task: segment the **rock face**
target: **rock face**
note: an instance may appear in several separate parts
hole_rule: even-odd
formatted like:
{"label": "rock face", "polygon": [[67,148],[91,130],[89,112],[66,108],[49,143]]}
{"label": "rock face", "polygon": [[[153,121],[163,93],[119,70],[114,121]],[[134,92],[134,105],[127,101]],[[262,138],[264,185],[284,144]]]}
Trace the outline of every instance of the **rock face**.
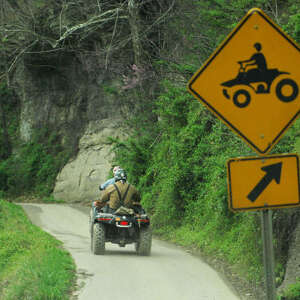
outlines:
{"label": "rock face", "polygon": [[91,122],[79,143],[79,151],[77,157],[66,165],[58,175],[56,185],[53,194],[55,198],[62,199],[68,202],[85,202],[87,203],[99,198],[100,193],[99,189],[99,185],[105,181],[111,167],[112,154],[110,152],[110,147],[107,143],[107,137],[111,136],[114,137],[119,136],[119,128],[121,120],[113,120],[107,119],[96,122]]}
{"label": "rock face", "polygon": [[12,82],[18,94],[21,103],[20,126],[20,138],[24,141],[29,141],[37,129],[46,128],[60,136],[63,147],[73,154],[72,160],[63,168],[58,176],[54,192],[55,197],[66,201],[75,202],[91,201],[99,195],[98,185],[107,179],[111,165],[112,154],[110,152],[110,147],[107,143],[107,136],[121,136],[120,130],[122,123],[121,103],[119,94],[122,84],[122,64],[117,68],[118,72],[114,73],[108,70],[96,59],[89,64],[94,68],[85,69],[85,65],[74,58],[63,59],[62,64],[58,63],[50,68],[19,63]]}

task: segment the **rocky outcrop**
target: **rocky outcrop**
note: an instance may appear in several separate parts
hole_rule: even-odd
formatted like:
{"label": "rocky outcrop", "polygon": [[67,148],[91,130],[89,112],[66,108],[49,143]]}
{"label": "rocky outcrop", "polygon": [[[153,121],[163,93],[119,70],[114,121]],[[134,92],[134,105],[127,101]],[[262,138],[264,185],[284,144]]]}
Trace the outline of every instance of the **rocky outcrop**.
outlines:
{"label": "rocky outcrop", "polygon": [[111,151],[111,147],[107,143],[107,137],[120,137],[120,125],[122,121],[121,119],[117,120],[107,119],[90,123],[85,133],[79,143],[79,151],[77,157],[68,163],[62,170],[58,176],[54,192],[53,193],[54,197],[58,199],[62,199],[68,202],[91,202],[91,201],[99,198],[100,192],[98,186],[106,180],[111,166],[111,161],[113,157]]}
{"label": "rocky outcrop", "polygon": [[112,155],[107,140],[108,136],[121,136],[120,129],[122,125],[122,115],[121,111],[124,106],[121,102],[119,92],[123,83],[121,74],[122,70],[122,63],[115,67],[116,73],[104,68],[102,63],[94,57],[86,57],[83,64],[74,57],[63,59],[50,67],[45,67],[40,64],[36,66],[25,62],[18,64],[12,82],[19,97],[21,105],[20,122],[20,139],[26,142],[31,140],[35,131],[44,128],[59,135],[63,147],[72,154],[72,158],[58,175],[53,195],[57,198],[72,202],[90,201],[99,195],[98,185],[107,179],[111,165]]}
{"label": "rocky outcrop", "polygon": [[[105,90],[105,87],[115,85],[117,90],[122,83],[121,80],[118,81],[117,75],[99,66],[96,73],[91,74],[84,70],[84,66],[74,59],[60,64],[57,62],[58,67],[49,69],[40,67],[38,69],[30,68],[24,64],[19,64],[14,76],[13,84],[21,102],[20,132],[20,136],[22,140],[26,141],[30,140],[35,129],[43,127],[50,128],[63,136],[64,140],[65,146],[73,147],[77,144],[89,122],[112,118],[120,118],[119,97],[117,94],[110,93]],[[96,62],[94,68],[97,68]]]}

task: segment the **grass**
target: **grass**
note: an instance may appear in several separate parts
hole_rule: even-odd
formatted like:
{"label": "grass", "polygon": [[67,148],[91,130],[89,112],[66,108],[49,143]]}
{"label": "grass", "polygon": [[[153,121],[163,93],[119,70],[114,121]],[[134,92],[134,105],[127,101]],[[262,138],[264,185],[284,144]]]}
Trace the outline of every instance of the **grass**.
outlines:
{"label": "grass", "polygon": [[220,259],[228,262],[229,264],[238,266],[240,270],[245,270],[244,275],[248,280],[255,281],[261,280],[262,272],[262,250],[260,230],[256,215],[248,213],[240,216],[240,221],[230,226],[221,226],[213,219],[206,223],[205,226],[194,226],[188,223],[176,228],[169,227],[154,229],[155,233],[164,238],[183,246],[191,248],[200,251],[203,255]]}
{"label": "grass", "polygon": [[[262,256],[263,256],[259,217],[257,213],[249,212],[251,213],[243,213],[237,216],[241,221],[226,227],[224,221],[224,226],[220,228],[213,220],[202,227],[196,227],[191,224],[185,224],[179,227],[166,226],[158,228],[154,228],[154,233],[160,237],[185,247],[191,250],[195,253],[199,253],[208,263],[217,268],[221,273],[223,267],[221,264],[225,263],[225,275],[230,277],[230,272],[239,276],[239,285],[244,285],[252,289],[265,289],[262,283],[264,279]],[[287,289],[277,296],[278,300],[300,300],[300,277],[296,283],[289,285]],[[280,284],[283,279],[283,266],[277,261],[276,266],[275,276]]]}
{"label": "grass", "polygon": [[21,207],[0,199],[0,300],[28,299],[33,300],[65,300],[69,299],[71,290],[75,280],[75,264],[69,253],[62,248],[62,243],[40,229],[29,221]]}
{"label": "grass", "polygon": [[[253,213],[245,213],[236,217],[241,221],[226,226],[226,222],[222,225],[213,219],[202,226],[186,223],[179,227],[168,227],[154,228],[154,233],[160,237],[185,247],[195,254],[199,254],[206,262],[223,274],[236,285],[237,290],[242,293],[262,288],[263,269],[262,258],[262,250],[260,229],[257,223],[257,216]],[[238,282],[235,278],[239,278]]]}
{"label": "grass", "polygon": [[298,300],[300,297],[300,279],[298,279],[297,283],[293,284],[292,284],[289,286],[288,287],[279,298],[281,300]]}

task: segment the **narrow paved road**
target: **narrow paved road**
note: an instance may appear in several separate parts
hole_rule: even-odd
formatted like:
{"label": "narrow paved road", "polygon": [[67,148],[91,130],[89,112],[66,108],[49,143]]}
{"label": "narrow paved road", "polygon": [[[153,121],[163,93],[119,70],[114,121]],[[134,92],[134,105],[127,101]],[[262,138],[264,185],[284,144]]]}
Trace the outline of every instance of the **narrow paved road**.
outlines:
{"label": "narrow paved road", "polygon": [[78,283],[80,287],[73,299],[82,300],[107,300],[111,299],[134,300],[236,300],[240,299],[230,287],[221,279],[219,275],[200,259],[187,253],[180,248],[158,240],[153,239],[152,254],[148,257],[136,256],[133,245],[129,245],[124,248],[108,243],[106,248],[107,250],[105,256],[95,256],[90,251],[90,242],[88,226],[88,208],[85,212],[67,205],[27,204],[22,204],[23,208],[34,223],[63,242],[65,247],[72,255],[77,266],[79,275]]}

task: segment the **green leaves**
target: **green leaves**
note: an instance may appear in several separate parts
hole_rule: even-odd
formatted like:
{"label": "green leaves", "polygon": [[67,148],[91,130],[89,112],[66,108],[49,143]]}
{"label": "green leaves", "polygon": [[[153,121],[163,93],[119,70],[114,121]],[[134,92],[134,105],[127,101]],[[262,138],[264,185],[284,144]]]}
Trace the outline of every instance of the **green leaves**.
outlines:
{"label": "green leaves", "polygon": [[[199,0],[197,1],[178,1],[179,14],[170,19],[164,41],[167,45],[153,65],[162,80],[159,87],[159,94],[156,98],[153,111],[158,119],[147,126],[142,122],[136,121],[136,129],[127,141],[116,150],[116,160],[130,170],[129,174],[137,184],[142,194],[143,204],[152,215],[152,223],[156,232],[163,233],[167,236],[185,245],[195,245],[207,253],[214,253],[230,262],[243,265],[250,280],[257,281],[261,275],[260,253],[254,250],[261,246],[259,227],[255,213],[234,214],[228,209],[227,196],[227,174],[226,163],[229,158],[256,155],[247,145],[187,92],[186,87],[187,81],[247,12],[251,7],[258,7],[264,10],[268,15],[285,24],[288,32],[293,32],[293,36],[298,36],[299,1],[287,1],[245,0],[228,1],[224,0]],[[299,136],[299,126],[297,122],[274,149],[276,153],[288,152],[292,149],[300,150],[300,142],[295,142],[295,137]],[[290,18],[286,12],[290,10]]]}
{"label": "green leaves", "polygon": [[297,282],[293,284],[290,284],[287,288],[287,289],[282,292],[280,297],[278,298],[281,300],[297,300],[299,298],[300,292],[300,282],[299,278],[297,278]]}
{"label": "green leaves", "polygon": [[34,193],[42,196],[46,196],[50,195],[54,187],[56,177],[59,170],[65,163],[69,157],[69,153],[61,148],[60,144],[59,137],[55,135],[50,135],[45,131],[41,131],[34,137],[32,141],[21,145],[18,150],[18,155],[11,156],[7,159],[0,162],[0,178],[1,190],[6,192],[11,195],[20,195],[26,193]]}

